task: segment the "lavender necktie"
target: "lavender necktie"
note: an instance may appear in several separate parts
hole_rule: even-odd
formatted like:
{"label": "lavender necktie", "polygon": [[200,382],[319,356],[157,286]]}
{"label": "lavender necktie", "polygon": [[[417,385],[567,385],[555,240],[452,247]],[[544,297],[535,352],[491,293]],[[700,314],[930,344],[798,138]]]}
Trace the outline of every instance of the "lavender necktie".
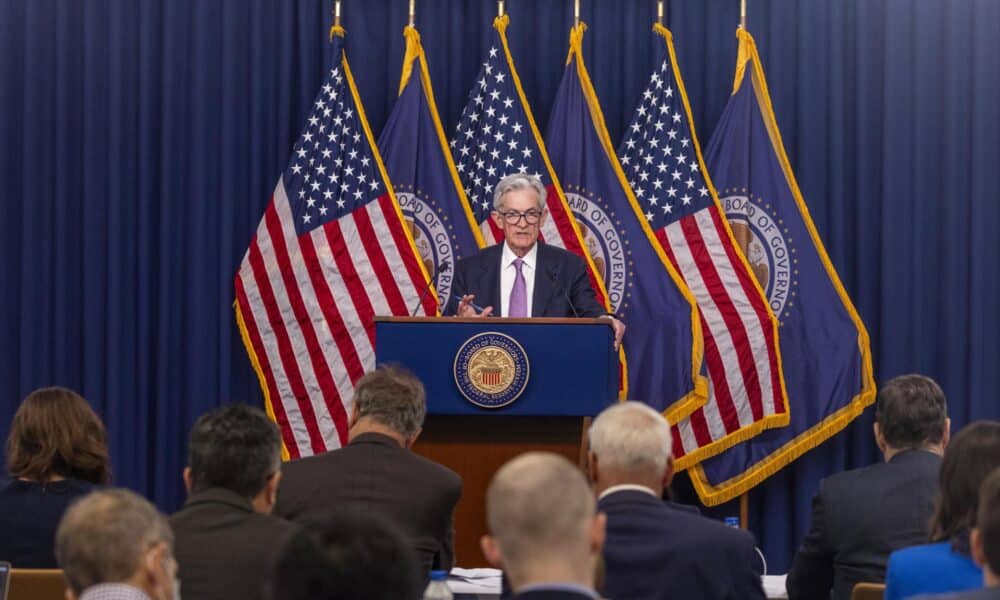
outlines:
{"label": "lavender necktie", "polygon": [[517,257],[513,262],[516,272],[513,286],[509,297],[508,312],[508,317],[527,317],[527,304],[526,283],[522,272],[523,260]]}

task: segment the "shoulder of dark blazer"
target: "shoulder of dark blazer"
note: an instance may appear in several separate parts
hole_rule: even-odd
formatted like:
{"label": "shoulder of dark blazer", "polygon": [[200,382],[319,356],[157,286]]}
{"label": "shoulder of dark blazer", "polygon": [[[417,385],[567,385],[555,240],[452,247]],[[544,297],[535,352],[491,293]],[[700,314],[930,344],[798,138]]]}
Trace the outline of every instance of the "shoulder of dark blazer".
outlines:
{"label": "shoulder of dark blazer", "polygon": [[897,454],[888,462],[880,462],[864,467],[845,471],[831,475],[823,479],[820,485],[820,495],[825,495],[845,492],[852,495],[856,494],[860,486],[883,483],[896,474],[911,476],[922,472],[928,479],[936,479],[941,462],[941,457],[935,453],[924,450],[907,450]]}

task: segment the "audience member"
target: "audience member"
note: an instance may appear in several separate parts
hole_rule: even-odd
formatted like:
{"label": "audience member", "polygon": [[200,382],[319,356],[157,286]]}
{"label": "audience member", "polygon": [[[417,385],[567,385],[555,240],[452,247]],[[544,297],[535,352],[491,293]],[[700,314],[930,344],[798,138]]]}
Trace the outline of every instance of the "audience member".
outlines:
{"label": "audience member", "polygon": [[483,537],[481,544],[484,555],[491,564],[505,571],[517,600],[579,600],[596,599],[594,580],[604,538],[605,520],[603,515],[597,514],[592,494],[582,473],[564,458],[554,454],[533,452],[521,455],[504,465],[494,476],[487,490],[486,505],[487,521],[490,534]]}
{"label": "audience member", "polygon": [[271,600],[414,600],[421,598],[423,575],[419,570],[416,555],[408,543],[386,523],[372,516],[364,515],[333,514],[305,521],[302,528],[282,550],[272,570],[266,596]]}
{"label": "audience member", "polygon": [[598,507],[607,517],[607,537],[603,553],[606,572],[605,594],[611,598],[737,600],[764,599],[759,564],[752,535],[661,500],[661,493],[673,477],[672,445],[669,425],[661,414],[641,403],[625,402],[606,409],[594,421],[589,431],[589,473],[598,497]]}
{"label": "audience member", "polygon": [[84,399],[73,391],[63,388],[53,387],[36,390],[26,397],[14,416],[7,442],[7,469],[11,480],[0,488],[0,560],[9,561],[15,568],[55,568],[54,542],[56,526],[71,501],[110,481],[110,470],[104,425]]}
{"label": "audience member", "polygon": [[938,499],[930,526],[930,544],[912,547],[897,551],[890,556],[886,578],[885,599],[900,600],[916,595],[960,591],[978,588],[982,585],[982,571],[973,561],[970,555],[969,533],[976,525],[979,490],[987,476],[1000,465],[1000,422],[984,421],[970,424],[956,435],[944,455],[940,471]]}
{"label": "audience member", "polygon": [[184,507],[169,519],[176,537],[176,554],[180,568],[180,576],[186,597],[201,600],[238,598],[248,600],[262,597],[263,584],[280,548],[297,531],[294,525],[271,515],[281,477],[281,443],[278,429],[261,410],[240,404],[234,404],[211,411],[197,419],[190,435],[188,467],[182,473],[189,495]]}
{"label": "audience member", "polygon": [[919,597],[926,600],[1000,600],[1000,469],[995,469],[982,486],[979,496],[979,507],[977,512],[976,527],[972,529],[970,536],[970,547],[973,560],[982,568],[984,588],[966,592]]}
{"label": "audience member", "polygon": [[350,420],[349,443],[345,448],[287,463],[284,470],[285,478],[274,514],[294,520],[330,510],[349,515],[371,514],[382,518],[405,536],[416,551],[425,575],[432,569],[449,570],[453,562],[453,512],[461,494],[461,478],[452,471],[409,451],[420,433],[426,411],[425,394],[422,384],[411,374],[398,367],[381,367],[361,377],[356,386]]}
{"label": "audience member", "polygon": [[932,513],[942,452],[948,443],[950,427],[944,393],[932,379],[921,375],[902,375],[886,383],[879,392],[875,413],[874,436],[884,459],[882,463],[833,475],[823,480],[814,499],[810,530],[796,554],[786,582],[790,600],[828,598],[832,588],[834,600],[848,600],[857,582],[884,582],[887,559],[894,550],[926,542],[927,524]]}
{"label": "audience member", "polygon": [[152,504],[134,493],[123,489],[109,489],[93,492],[73,503],[66,512],[57,530],[55,552],[69,587],[66,600],[173,600],[180,597],[176,579],[177,565],[172,552],[173,536],[166,520]]}

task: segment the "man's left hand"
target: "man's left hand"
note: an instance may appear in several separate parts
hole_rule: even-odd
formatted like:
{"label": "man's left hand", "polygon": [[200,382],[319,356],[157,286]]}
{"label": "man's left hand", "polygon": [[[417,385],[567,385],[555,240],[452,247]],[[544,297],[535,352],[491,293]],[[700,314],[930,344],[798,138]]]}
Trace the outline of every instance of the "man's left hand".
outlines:
{"label": "man's left hand", "polygon": [[606,315],[605,317],[611,320],[611,324],[614,332],[614,340],[613,347],[616,351],[620,345],[625,332],[626,327],[624,323],[611,315]]}

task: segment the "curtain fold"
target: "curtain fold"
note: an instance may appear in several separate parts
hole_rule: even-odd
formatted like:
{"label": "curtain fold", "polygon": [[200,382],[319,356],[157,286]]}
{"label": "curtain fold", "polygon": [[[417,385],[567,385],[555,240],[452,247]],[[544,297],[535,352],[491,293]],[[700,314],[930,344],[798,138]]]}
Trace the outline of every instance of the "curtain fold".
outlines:
{"label": "curtain fold", "polygon": [[[116,482],[146,493],[167,511],[180,505],[187,430],[198,414],[225,402],[262,400],[234,324],[232,277],[264,210],[328,62],[332,0],[94,0],[0,0],[0,167],[5,191],[0,210],[0,432],[5,434],[20,399],[35,387],[60,383],[82,391],[107,422]],[[1000,416],[1000,321],[995,306],[1000,287],[1000,202],[1000,60],[993,41],[1000,28],[1000,4],[992,0],[759,0],[751,3],[749,27],[758,41],[784,142],[820,234],[871,335],[878,379],[918,370],[939,380],[948,395],[954,425]],[[582,1],[582,18],[591,27],[583,50],[615,144],[627,125],[653,64],[655,0]],[[822,476],[877,460],[869,411],[851,427],[751,492],[751,523],[774,571],[784,571],[807,526],[810,500]],[[732,87],[738,17],[736,0],[670,0],[668,15],[701,142],[707,142]],[[418,0],[417,16],[446,133],[453,131],[487,44],[496,3],[489,0]],[[373,130],[378,134],[394,102],[402,56],[405,1],[344,0],[348,53]],[[528,98],[543,130],[564,63],[572,12],[570,0],[509,0],[509,39]]]}

